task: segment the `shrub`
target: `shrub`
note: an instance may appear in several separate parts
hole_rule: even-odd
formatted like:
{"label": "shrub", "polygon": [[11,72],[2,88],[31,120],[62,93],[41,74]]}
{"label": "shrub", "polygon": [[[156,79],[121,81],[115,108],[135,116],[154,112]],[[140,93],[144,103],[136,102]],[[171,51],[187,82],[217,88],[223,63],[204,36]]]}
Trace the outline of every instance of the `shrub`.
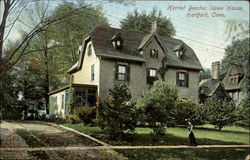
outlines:
{"label": "shrub", "polygon": [[68,114],[70,115],[66,115],[66,122],[72,124],[76,124],[81,123],[81,120],[77,115],[73,114]]}
{"label": "shrub", "polygon": [[238,125],[242,127],[249,128],[250,128],[250,101],[248,97],[244,99],[243,99],[239,106],[239,108],[237,110],[237,120],[236,125]]}
{"label": "shrub", "polygon": [[177,93],[177,89],[174,87],[168,85],[166,81],[159,80],[154,83],[154,84],[144,95],[143,97],[138,99],[137,103],[137,107],[141,110],[143,115],[142,120],[143,121],[147,122],[152,129],[153,129],[153,133],[156,137],[160,135],[165,134],[165,126],[169,126],[173,124],[174,112],[174,108],[175,102],[178,96]]}
{"label": "shrub", "polygon": [[111,98],[108,100],[104,101],[103,105],[100,107],[99,112],[99,123],[100,127],[105,130],[109,133],[111,139],[114,140],[122,139],[123,138],[126,131],[133,131],[136,125],[137,120],[136,119],[136,111],[135,104],[128,101],[132,98],[130,91],[128,87],[125,83],[116,83],[113,88],[109,90],[109,94]]}
{"label": "shrub", "polygon": [[203,117],[204,117],[206,122],[213,125],[220,130],[224,127],[233,124],[236,120],[236,107],[234,102],[232,101],[221,101],[214,96],[207,99],[203,107],[202,108],[202,114],[204,114]]}
{"label": "shrub", "polygon": [[188,99],[178,98],[175,104],[175,123],[179,125],[185,125],[186,123],[185,119],[188,119],[192,121],[192,122],[196,122],[198,119],[198,118],[197,114],[200,109],[200,105],[192,100],[190,99]]}
{"label": "shrub", "polygon": [[65,119],[60,116],[62,115],[58,114],[52,114],[51,116],[50,114],[47,120],[47,121],[59,124],[61,124],[65,123]]}
{"label": "shrub", "polygon": [[85,106],[83,107],[79,107],[74,110],[74,115],[76,115],[80,120],[86,124],[90,124],[92,121],[92,120],[96,118],[96,107],[91,107]]}

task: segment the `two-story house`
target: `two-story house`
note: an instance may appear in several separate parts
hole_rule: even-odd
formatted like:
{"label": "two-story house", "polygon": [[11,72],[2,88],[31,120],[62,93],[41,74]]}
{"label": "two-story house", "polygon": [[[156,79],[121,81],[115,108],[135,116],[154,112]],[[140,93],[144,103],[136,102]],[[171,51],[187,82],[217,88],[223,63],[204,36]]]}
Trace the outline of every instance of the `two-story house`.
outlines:
{"label": "two-story house", "polygon": [[[79,101],[80,105],[95,105],[97,97],[101,101],[105,100],[108,96],[109,89],[113,87],[115,82],[124,82],[128,84],[132,95],[132,99],[136,100],[138,98],[146,91],[154,81],[159,78],[159,70],[161,70],[161,74],[169,84],[176,85],[179,91],[180,96],[184,98],[190,98],[196,101],[199,99],[199,72],[203,69],[196,55],[192,49],[181,40],[159,35],[156,22],[152,23],[152,31],[148,34],[114,28],[106,26],[98,26],[85,38],[83,42],[80,56],[78,61],[68,72],[71,76],[71,84],[60,89],[52,92],[50,94],[51,99],[53,99],[53,106],[57,106],[56,113],[68,114],[65,108],[69,95],[70,88],[74,88],[75,95],[81,97]],[[164,74],[162,74],[163,69]]]}

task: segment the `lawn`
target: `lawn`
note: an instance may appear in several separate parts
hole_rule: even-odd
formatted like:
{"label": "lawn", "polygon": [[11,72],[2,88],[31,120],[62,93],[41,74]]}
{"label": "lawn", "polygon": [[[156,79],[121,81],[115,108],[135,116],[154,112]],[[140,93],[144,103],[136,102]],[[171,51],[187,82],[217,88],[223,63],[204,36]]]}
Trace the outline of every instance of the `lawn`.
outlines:
{"label": "lawn", "polygon": [[[153,131],[149,128],[136,128],[135,133],[127,136],[124,141],[117,142],[115,141],[110,141],[102,130],[98,127],[86,126],[82,124],[64,124],[64,125],[75,129],[81,132],[88,134],[108,143],[112,145],[183,145],[187,144],[188,136],[187,129],[179,127],[171,128],[167,128],[167,134],[161,137],[157,143],[155,140],[150,134]],[[228,127],[220,131],[213,129],[211,125],[204,125],[194,129],[194,133],[197,139],[199,145],[234,144],[249,144],[249,130],[239,127]]]}
{"label": "lawn", "polygon": [[[242,160],[250,153],[249,148],[197,148],[175,149],[117,149],[116,151],[122,154],[130,160],[184,160],[182,159],[191,160],[220,160],[224,159],[231,160]],[[186,145],[188,140],[187,133],[187,129],[179,127],[171,128],[167,128],[167,134],[159,139],[159,141],[155,141],[150,134],[153,131],[149,128],[136,128],[135,133],[130,135],[126,137],[126,140],[120,141],[112,141],[108,139],[106,134],[98,127],[86,126],[82,124],[64,124],[64,125],[75,129],[81,132],[88,134],[101,140],[109,144],[114,145]],[[199,126],[193,130],[199,144],[199,145],[212,144],[210,145],[223,144],[249,144],[249,130],[239,127],[229,127],[225,128],[221,131],[216,130],[210,125],[206,125],[202,126]]]}

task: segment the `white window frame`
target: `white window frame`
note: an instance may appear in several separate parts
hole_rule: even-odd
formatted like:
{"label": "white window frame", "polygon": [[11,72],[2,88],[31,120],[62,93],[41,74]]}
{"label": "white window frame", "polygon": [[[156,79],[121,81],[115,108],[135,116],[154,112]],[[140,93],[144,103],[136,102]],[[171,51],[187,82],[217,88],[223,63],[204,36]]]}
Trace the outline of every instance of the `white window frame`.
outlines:
{"label": "white window frame", "polygon": [[[118,72],[117,79],[120,81],[126,81],[127,71],[127,66],[123,65],[118,64],[120,65],[118,65],[118,69],[117,74]],[[120,68],[123,68],[121,71]]]}

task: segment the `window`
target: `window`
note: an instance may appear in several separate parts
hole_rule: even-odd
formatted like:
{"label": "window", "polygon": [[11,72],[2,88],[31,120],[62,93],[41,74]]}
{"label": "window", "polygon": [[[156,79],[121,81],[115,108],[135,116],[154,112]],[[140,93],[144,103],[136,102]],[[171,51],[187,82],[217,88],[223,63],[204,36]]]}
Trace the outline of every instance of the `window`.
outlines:
{"label": "window", "polygon": [[188,87],[189,78],[188,77],[188,73],[186,72],[177,72],[176,75],[176,80],[177,86]]}
{"label": "window", "polygon": [[116,74],[115,79],[119,81],[129,81],[129,78],[130,70],[129,66],[125,65],[119,65],[121,64],[117,65],[116,72]]}
{"label": "window", "polygon": [[158,50],[154,49],[151,49],[150,52],[150,58],[158,58]]}
{"label": "window", "polygon": [[127,80],[126,79],[126,66],[123,66],[119,65],[118,68],[118,80],[123,81]]}
{"label": "window", "polygon": [[64,106],[64,94],[62,94],[62,96],[61,107],[63,110]]}
{"label": "window", "polygon": [[152,77],[156,77],[156,69],[150,69],[149,72],[149,76]]}
{"label": "window", "polygon": [[156,81],[158,79],[157,76],[157,69],[153,68],[148,68],[147,71],[147,83],[149,84],[153,84],[155,80]]}
{"label": "window", "polygon": [[91,65],[91,81],[93,81],[95,77],[95,72],[94,74],[95,70],[95,65],[93,65],[95,64]]}
{"label": "window", "polygon": [[71,83],[74,83],[75,79],[74,75],[71,75]]}
{"label": "window", "polygon": [[179,59],[183,59],[184,58],[185,52],[184,48],[179,49],[181,50],[176,51],[177,58]]}
{"label": "window", "polygon": [[92,44],[89,44],[88,49],[88,56],[92,55]]}
{"label": "window", "polygon": [[86,90],[82,90],[76,89],[75,93],[75,97],[76,103],[78,106],[82,106],[86,105]]}

